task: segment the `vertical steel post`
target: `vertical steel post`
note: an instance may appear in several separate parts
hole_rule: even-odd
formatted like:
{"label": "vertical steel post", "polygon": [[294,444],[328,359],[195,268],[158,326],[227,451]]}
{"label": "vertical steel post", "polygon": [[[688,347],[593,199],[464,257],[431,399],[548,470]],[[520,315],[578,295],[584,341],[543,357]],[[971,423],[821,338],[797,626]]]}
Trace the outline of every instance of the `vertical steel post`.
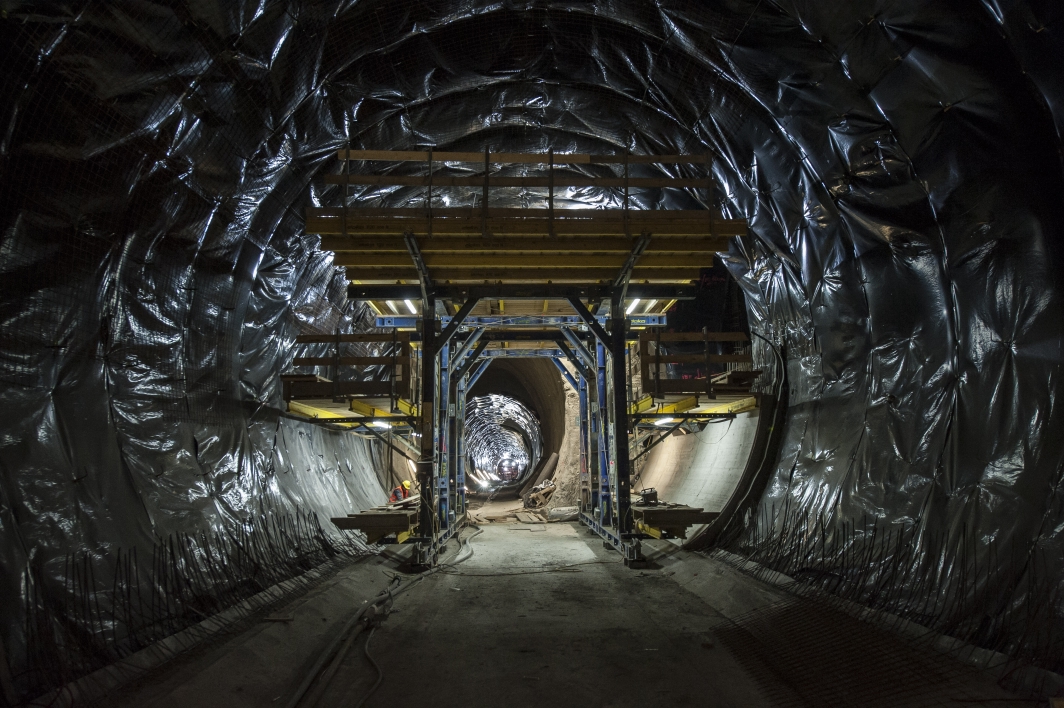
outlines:
{"label": "vertical steel post", "polygon": [[422,540],[418,542],[415,564],[430,565],[433,561],[433,544],[436,534],[436,500],[434,460],[435,454],[435,396],[437,381],[435,298],[431,296],[424,298],[421,322],[422,337],[421,348],[422,353],[420,425],[421,443],[417,473],[420,490],[419,523],[418,535]]}
{"label": "vertical steel post", "polygon": [[595,348],[597,366],[595,370],[596,378],[591,406],[594,424],[598,479],[599,481],[600,511],[598,522],[604,526],[613,524],[613,498],[610,479],[610,465],[609,422],[606,414],[608,397],[607,385],[605,345],[600,341],[596,341]]}
{"label": "vertical steel post", "polygon": [[577,377],[579,400],[580,439],[580,467],[581,487],[586,483],[589,497],[581,499],[581,510],[589,514],[593,514],[598,501],[598,494],[595,488],[591,470],[589,447],[589,439],[588,392],[586,379],[577,371]]}
{"label": "vertical steel post", "polygon": [[465,444],[464,435],[466,398],[468,375],[463,375],[457,383],[457,393],[455,398],[456,414],[454,449],[455,453],[453,465],[454,473],[454,492],[455,498],[454,507],[457,518],[465,514],[466,506],[465,483]]}
{"label": "vertical steel post", "polygon": [[453,437],[453,417],[451,403],[451,380],[450,363],[451,343],[448,341],[439,346],[439,359],[440,363],[438,415],[437,420],[441,422],[438,427],[439,443],[439,466],[437,478],[438,490],[437,512],[440,530],[449,527],[452,498],[450,492],[450,480],[452,471],[451,456]]}
{"label": "vertical steel post", "polygon": [[626,344],[626,325],[624,301],[618,293],[611,299],[611,324],[610,345],[612,402],[613,406],[612,414],[614,446],[615,507],[617,516],[616,529],[621,536],[632,533],[633,521],[631,512],[630,465],[629,452]]}

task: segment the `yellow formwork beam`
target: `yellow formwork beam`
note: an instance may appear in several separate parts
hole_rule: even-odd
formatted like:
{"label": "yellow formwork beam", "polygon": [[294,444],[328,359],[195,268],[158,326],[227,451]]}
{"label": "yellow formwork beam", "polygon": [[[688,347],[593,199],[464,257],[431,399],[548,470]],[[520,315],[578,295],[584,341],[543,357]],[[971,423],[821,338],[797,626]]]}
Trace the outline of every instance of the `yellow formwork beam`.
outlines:
{"label": "yellow formwork beam", "polygon": [[393,413],[388,410],[377,408],[357,399],[351,399],[349,402],[349,407],[352,412],[369,417],[390,417],[400,415],[415,416],[418,408],[404,399],[397,399],[396,406],[401,413]]}
{"label": "yellow formwork beam", "polygon": [[651,395],[647,394],[637,401],[629,405],[629,414],[636,414],[645,412],[654,407],[653,398]]}
{"label": "yellow formwork beam", "polygon": [[758,408],[757,398],[753,396],[749,396],[741,399],[725,403],[699,408],[698,412],[703,413],[740,413]]}
{"label": "yellow formwork beam", "polygon": [[661,405],[655,409],[655,413],[680,413],[688,411],[694,408],[698,405],[698,398],[693,396],[685,398],[673,403]]}
{"label": "yellow formwork beam", "polygon": [[288,411],[314,419],[326,419],[345,418],[350,417],[346,414],[337,412],[332,410],[320,408],[295,401],[288,401]]}
{"label": "yellow formwork beam", "polygon": [[404,415],[417,417],[418,413],[418,406],[417,406],[411,402],[404,399],[397,399],[396,406]]}

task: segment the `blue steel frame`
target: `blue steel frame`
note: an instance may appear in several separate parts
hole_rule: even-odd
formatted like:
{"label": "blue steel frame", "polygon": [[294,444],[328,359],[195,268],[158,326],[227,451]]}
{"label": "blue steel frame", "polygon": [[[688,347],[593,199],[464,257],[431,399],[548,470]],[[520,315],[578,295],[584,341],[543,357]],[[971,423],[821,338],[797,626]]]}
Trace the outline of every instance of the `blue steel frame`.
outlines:
{"label": "blue steel frame", "polygon": [[[616,474],[616,455],[627,455],[627,430],[618,432],[609,382],[614,364],[605,344],[596,337],[591,349],[570,328],[587,328],[581,317],[472,317],[464,319],[461,326],[475,329],[461,344],[452,339],[444,343],[429,364],[419,351],[423,366],[434,366],[433,445],[432,484],[436,492],[436,526],[429,535],[419,537],[427,553],[423,558],[435,558],[439,550],[458,530],[466,512],[465,476],[466,458],[464,424],[468,392],[496,357],[549,358],[567,382],[578,393],[580,422],[580,469],[581,489],[587,489],[589,495],[581,498],[580,521],[601,536],[605,542],[622,553],[626,562],[641,560],[639,542],[623,533],[617,516],[616,499],[619,492]],[[477,343],[486,326],[506,326],[525,324],[557,326],[570,351],[582,365],[575,366],[575,377],[562,362],[566,354],[561,348],[484,350]],[[418,324],[417,318],[377,317],[378,327],[410,327]],[[665,324],[665,316],[632,316],[628,321],[635,326]],[[445,327],[453,318],[441,317]]]}

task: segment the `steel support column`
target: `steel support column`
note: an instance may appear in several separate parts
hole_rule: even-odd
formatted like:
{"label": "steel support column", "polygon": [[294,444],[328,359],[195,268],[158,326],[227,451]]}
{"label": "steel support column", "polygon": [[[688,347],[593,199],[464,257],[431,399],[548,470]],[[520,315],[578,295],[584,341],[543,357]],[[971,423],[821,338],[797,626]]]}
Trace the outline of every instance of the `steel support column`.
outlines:
{"label": "steel support column", "polygon": [[614,495],[615,522],[614,526],[621,541],[621,549],[627,564],[644,562],[639,541],[633,532],[634,522],[631,507],[631,469],[629,443],[628,417],[626,328],[624,291],[620,288],[611,299],[610,337],[609,341],[610,357],[611,420],[612,424]]}
{"label": "steel support column", "polygon": [[420,492],[418,543],[414,555],[414,563],[422,565],[432,565],[434,558],[434,541],[436,534],[436,509],[435,468],[436,434],[435,426],[437,375],[438,366],[436,344],[435,297],[427,296],[424,301],[421,325],[421,392],[420,415],[421,452],[417,467],[417,474]]}

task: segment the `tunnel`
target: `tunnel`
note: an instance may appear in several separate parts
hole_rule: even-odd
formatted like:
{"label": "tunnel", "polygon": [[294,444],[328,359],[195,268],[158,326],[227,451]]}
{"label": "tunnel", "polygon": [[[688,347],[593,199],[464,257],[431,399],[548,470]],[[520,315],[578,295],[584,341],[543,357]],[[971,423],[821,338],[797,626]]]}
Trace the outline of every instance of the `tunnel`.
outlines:
{"label": "tunnel", "polygon": [[[1064,169],[1064,9],[1050,0],[736,0],[146,1],[9,2],[0,6],[4,53],[0,172],[0,705],[320,705],[365,699],[366,705],[542,705],[550,694],[562,705],[903,706],[1050,700],[1064,695],[1064,316],[1061,300]],[[464,313],[418,286],[492,288],[501,278],[474,263],[467,278],[429,278],[445,262],[420,235],[398,254],[406,274],[424,251],[429,273],[386,278],[400,297],[360,298],[364,269],[389,269],[396,254],[349,248],[348,213],[465,210],[484,227],[461,237],[486,252],[488,165],[441,166],[454,188],[425,192],[410,162],[373,172],[350,151],[424,152],[431,181],[434,152],[541,156],[500,171],[491,209],[626,215],[707,214],[698,237],[728,240],[726,248],[670,255],[688,260],[682,299],[617,295],[607,332],[607,301],[584,296],[484,300],[470,317],[586,318],[571,326],[585,344],[641,317],[695,345],[657,348],[656,372],[708,381],[696,404],[708,404],[711,356],[747,384],[753,404],[696,416],[637,383],[610,415],[653,416],[659,424],[583,432],[620,391],[615,377],[599,400],[581,399],[581,359],[520,358],[503,342],[451,411],[417,406],[420,351]],[[442,525],[465,518],[424,570],[408,549],[443,532],[425,515],[402,538],[342,530],[343,521],[363,513],[420,513],[403,495],[459,499]],[[629,530],[609,538],[589,520],[610,502],[587,481],[599,450],[626,450],[633,507],[618,507]],[[633,517],[682,505],[705,514],[675,533]],[[415,427],[435,414],[463,432],[446,451]],[[588,249],[581,263],[539,264],[499,252],[551,278],[610,259]],[[644,542],[646,568],[625,568],[615,549]],[[710,335],[741,334],[742,350],[710,349]],[[555,159],[600,155],[558,170],[571,185],[555,189]],[[320,233],[312,214],[342,219],[343,233]],[[599,283],[616,291],[650,286],[627,275]],[[651,247],[663,239],[636,229],[625,238]],[[530,492],[547,481],[553,494],[536,509]],[[291,391],[324,391],[310,407]],[[466,487],[449,475],[462,459]]]}
{"label": "tunnel", "polygon": [[[510,361],[501,359],[494,362],[477,381],[469,392],[474,401],[483,401],[485,413],[499,409],[501,404],[507,408],[515,408],[515,415],[508,427],[521,438],[521,446],[527,460],[521,468],[521,474],[506,482],[484,479],[483,490],[488,494],[519,493],[552,454],[560,454],[566,430],[565,392],[560,374],[549,361],[534,359],[518,359]],[[475,455],[472,446],[476,444],[468,434],[473,431],[470,419],[476,415],[476,409],[469,407],[467,411],[467,443],[470,447],[470,454]],[[498,454],[485,449],[482,455],[495,461]],[[490,400],[496,396],[503,400]]]}

